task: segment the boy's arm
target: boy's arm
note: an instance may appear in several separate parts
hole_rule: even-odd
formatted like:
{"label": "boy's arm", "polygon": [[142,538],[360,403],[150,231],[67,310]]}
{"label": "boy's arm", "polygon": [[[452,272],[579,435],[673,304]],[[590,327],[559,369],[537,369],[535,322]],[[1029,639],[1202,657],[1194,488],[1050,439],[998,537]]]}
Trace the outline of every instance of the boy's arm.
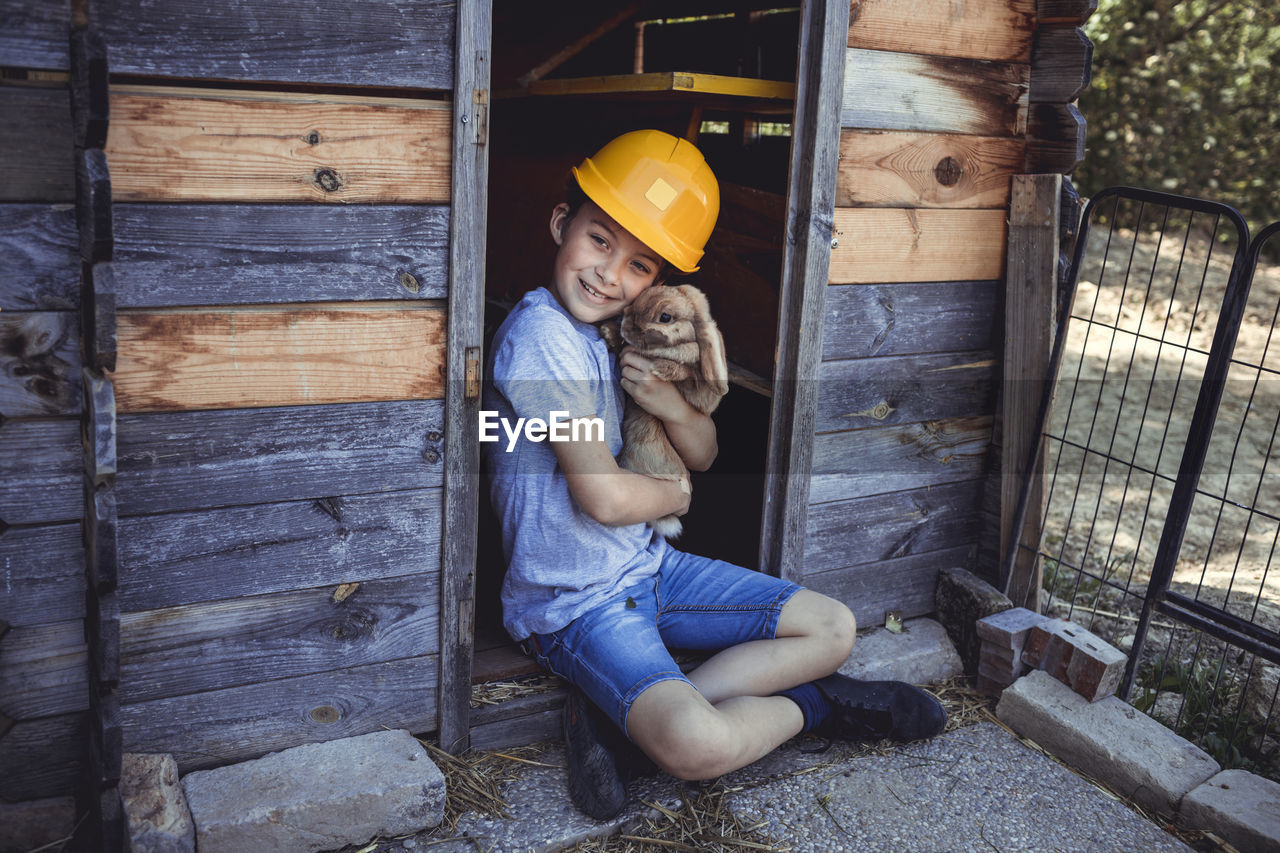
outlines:
{"label": "boy's arm", "polygon": [[622,386],[639,406],[662,421],[670,441],[688,468],[695,471],[706,471],[718,454],[716,427],[711,417],[701,412],[688,403],[675,385],[654,375],[652,371],[654,362],[625,347],[620,356]]}
{"label": "boy's arm", "polygon": [[689,507],[690,497],[688,484],[652,478],[619,468],[604,441],[577,440],[552,442],[551,446],[563,471],[573,498],[590,517],[603,524],[615,526],[646,522],[670,514],[683,515]]}

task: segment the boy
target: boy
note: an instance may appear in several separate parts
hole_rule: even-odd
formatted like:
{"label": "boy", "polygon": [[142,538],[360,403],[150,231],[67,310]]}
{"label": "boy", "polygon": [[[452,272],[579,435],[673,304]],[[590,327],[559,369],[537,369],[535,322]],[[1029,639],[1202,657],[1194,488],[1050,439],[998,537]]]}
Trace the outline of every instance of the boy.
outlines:
{"label": "boy", "polygon": [[[564,718],[571,795],[582,812],[601,820],[616,814],[626,802],[623,734],[660,768],[681,779],[711,779],[754,761],[803,730],[846,739],[915,739],[940,733],[947,718],[939,702],[920,689],[893,682],[859,682],[834,673],[850,654],[856,630],[852,614],[843,604],[779,578],[676,551],[644,523],[689,508],[689,483],[652,479],[617,467],[624,391],[661,422],[690,470],[706,470],[717,454],[713,420],[692,408],[673,385],[650,375],[651,362],[629,348],[612,357],[594,324],[618,316],[643,289],[661,285],[670,267],[693,273],[718,215],[718,184],[699,151],[692,144],[655,130],[626,133],[574,168],[568,201],[553,208],[549,231],[558,247],[550,282],[526,295],[497,331],[492,348],[492,388],[485,404],[510,425],[520,418],[574,423],[574,440],[546,441],[523,439],[487,445],[493,479],[491,496],[502,526],[508,569],[502,592],[505,628],[546,668],[572,682]],[[666,647],[716,652],[686,677]]]}

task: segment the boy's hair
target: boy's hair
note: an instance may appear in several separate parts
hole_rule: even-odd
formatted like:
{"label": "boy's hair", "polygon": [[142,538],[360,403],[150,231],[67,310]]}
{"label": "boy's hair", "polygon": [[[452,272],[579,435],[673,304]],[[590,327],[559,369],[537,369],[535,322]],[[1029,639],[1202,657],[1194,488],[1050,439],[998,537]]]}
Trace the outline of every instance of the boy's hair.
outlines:
{"label": "boy's hair", "polygon": [[[568,224],[578,212],[583,204],[591,200],[587,194],[583,191],[576,177],[570,175],[566,181],[565,199],[569,209],[563,227],[567,227]],[[658,272],[655,278],[655,283],[664,283],[669,274],[675,270],[675,266],[665,259],[659,256],[658,260],[660,264]]]}

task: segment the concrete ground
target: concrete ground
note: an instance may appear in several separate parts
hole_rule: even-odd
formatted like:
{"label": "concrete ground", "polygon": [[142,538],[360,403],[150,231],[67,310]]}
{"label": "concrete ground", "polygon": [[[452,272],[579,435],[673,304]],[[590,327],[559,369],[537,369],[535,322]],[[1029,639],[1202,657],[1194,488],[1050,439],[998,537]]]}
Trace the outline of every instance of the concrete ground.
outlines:
{"label": "concrete ground", "polygon": [[[956,729],[935,739],[876,752],[840,744],[821,754],[805,752],[822,744],[808,738],[797,739],[761,761],[723,778],[718,785],[728,791],[723,801],[744,824],[760,826],[749,838],[767,849],[812,853],[877,850],[927,851],[1188,851],[1192,849],[1121,801],[1019,739],[997,722],[986,721]],[[616,820],[602,824],[583,817],[571,804],[566,790],[563,747],[555,743],[538,760],[550,767],[531,767],[504,791],[510,806],[510,819],[465,815],[450,841],[436,833],[384,842],[377,850],[482,851],[560,851],[593,836],[643,834],[643,817],[656,813],[645,802],[673,809],[698,791],[666,776],[631,783],[632,805]],[[683,849],[739,849],[704,840]],[[646,849],[682,849],[655,845]]]}

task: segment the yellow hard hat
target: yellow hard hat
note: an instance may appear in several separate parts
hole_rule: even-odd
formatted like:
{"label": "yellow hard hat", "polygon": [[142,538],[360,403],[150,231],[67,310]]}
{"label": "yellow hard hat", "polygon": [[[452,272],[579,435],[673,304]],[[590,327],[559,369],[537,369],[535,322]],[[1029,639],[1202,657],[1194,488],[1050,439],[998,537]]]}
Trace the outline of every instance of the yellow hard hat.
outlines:
{"label": "yellow hard hat", "polygon": [[583,192],[607,214],[662,257],[683,272],[694,272],[717,219],[719,207],[718,182],[700,151],[690,143],[659,130],[638,130],[619,136],[571,170]]}

